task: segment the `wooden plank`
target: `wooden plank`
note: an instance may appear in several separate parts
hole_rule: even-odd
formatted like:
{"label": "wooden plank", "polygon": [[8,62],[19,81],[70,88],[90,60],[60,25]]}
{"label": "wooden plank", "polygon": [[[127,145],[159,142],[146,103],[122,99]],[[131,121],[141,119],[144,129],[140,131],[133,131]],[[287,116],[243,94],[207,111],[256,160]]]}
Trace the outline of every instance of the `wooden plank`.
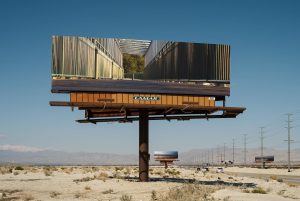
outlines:
{"label": "wooden plank", "polygon": [[90,102],[94,102],[94,93],[93,92],[89,92],[88,95],[88,101]]}
{"label": "wooden plank", "polygon": [[178,105],[178,103],[177,96],[172,96],[172,101],[174,105]]}
{"label": "wooden plank", "polygon": [[129,103],[129,99],[128,101],[129,97],[129,94],[125,93],[124,95],[123,93],[123,103]]}
{"label": "wooden plank", "polygon": [[77,96],[77,93],[74,93],[74,92],[70,94],[70,102],[77,102],[77,98],[76,100]]}
{"label": "wooden plank", "polygon": [[172,105],[173,103],[172,96],[170,95],[165,96],[167,97],[167,105]]}
{"label": "wooden plank", "polygon": [[117,93],[117,96],[116,103],[123,103],[122,94],[123,93]]}
{"label": "wooden plank", "polygon": [[178,105],[182,105],[183,99],[183,97],[182,96],[178,96]]}
{"label": "wooden plank", "polygon": [[200,106],[204,106],[204,97],[199,97],[200,101],[199,99],[199,104]]}
{"label": "wooden plank", "polygon": [[94,93],[93,100],[94,103],[98,102],[98,100],[100,97],[99,93]]}
{"label": "wooden plank", "polygon": [[135,102],[133,101],[133,97],[134,95],[133,94],[129,94],[128,98],[129,98],[128,102],[131,103]]}
{"label": "wooden plank", "polygon": [[165,104],[164,105],[167,103],[166,96],[166,95],[163,95],[161,96],[162,98],[161,104]]}
{"label": "wooden plank", "polygon": [[117,98],[117,94],[115,93],[112,94],[113,103],[116,103]]}
{"label": "wooden plank", "polygon": [[83,93],[82,96],[82,102],[88,102],[88,94],[87,93]]}
{"label": "wooden plank", "polygon": [[204,97],[204,106],[209,106],[209,102],[208,97]]}

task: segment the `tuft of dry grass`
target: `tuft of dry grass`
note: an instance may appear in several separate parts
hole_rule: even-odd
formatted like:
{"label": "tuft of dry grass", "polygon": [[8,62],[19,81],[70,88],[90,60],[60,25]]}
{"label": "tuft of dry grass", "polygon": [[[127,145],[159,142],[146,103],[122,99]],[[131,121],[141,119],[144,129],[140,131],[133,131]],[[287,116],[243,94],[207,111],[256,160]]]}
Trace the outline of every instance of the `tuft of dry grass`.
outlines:
{"label": "tuft of dry grass", "polygon": [[124,194],[124,196],[123,194],[120,198],[120,201],[132,201],[133,199],[131,195]]}
{"label": "tuft of dry grass", "polygon": [[60,194],[61,196],[61,193],[53,191],[53,192],[50,193],[50,197],[53,198],[57,198]]}
{"label": "tuft of dry grass", "polygon": [[184,185],[170,189],[168,193],[157,200],[164,201],[192,201],[196,200],[203,201],[211,201],[215,199],[210,195],[214,192],[219,189],[221,188],[219,187],[210,186],[191,184],[184,184]]}
{"label": "tuft of dry grass", "polygon": [[99,180],[102,180],[104,182],[109,178],[108,174],[104,172],[102,172],[98,175],[95,175],[95,178]]}
{"label": "tuft of dry grass", "polygon": [[112,194],[114,192],[113,189],[110,189],[103,191],[102,194]]}
{"label": "tuft of dry grass", "polygon": [[83,189],[87,190],[91,190],[91,187],[89,186],[85,186],[85,188]]}
{"label": "tuft of dry grass", "polygon": [[255,188],[251,191],[252,193],[263,194],[267,194],[267,191],[265,190],[261,187],[257,187]]}
{"label": "tuft of dry grass", "polygon": [[26,193],[22,193],[20,196],[20,199],[24,201],[27,201],[34,200],[34,197],[30,194]]}

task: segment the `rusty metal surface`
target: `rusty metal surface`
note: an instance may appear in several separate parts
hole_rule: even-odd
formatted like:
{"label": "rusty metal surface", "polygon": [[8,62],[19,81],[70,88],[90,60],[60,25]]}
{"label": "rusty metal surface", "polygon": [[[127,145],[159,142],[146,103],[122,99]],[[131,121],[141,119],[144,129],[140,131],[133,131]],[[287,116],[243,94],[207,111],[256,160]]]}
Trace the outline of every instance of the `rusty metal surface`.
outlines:
{"label": "rusty metal surface", "polygon": [[230,88],[222,86],[208,86],[201,84],[195,84],[172,82],[153,81],[126,80],[85,80],[52,80],[52,92],[55,93],[85,92],[107,92],[130,93],[151,93],[164,94],[187,95],[212,96],[230,96]]}
{"label": "rusty metal surface", "polygon": [[149,121],[148,116],[149,118],[148,111],[144,110],[141,110],[139,116],[139,180],[143,182],[147,182],[149,179]]}

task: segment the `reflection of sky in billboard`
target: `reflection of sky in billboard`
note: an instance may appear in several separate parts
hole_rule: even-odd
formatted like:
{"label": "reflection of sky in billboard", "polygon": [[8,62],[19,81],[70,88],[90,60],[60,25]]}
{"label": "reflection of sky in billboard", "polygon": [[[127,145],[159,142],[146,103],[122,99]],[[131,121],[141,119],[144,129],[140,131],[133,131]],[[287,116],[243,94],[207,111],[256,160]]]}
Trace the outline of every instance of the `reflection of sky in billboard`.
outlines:
{"label": "reflection of sky in billboard", "polygon": [[[248,110],[241,117],[231,120],[217,120],[203,121],[197,120],[182,122],[150,122],[150,150],[176,150],[180,152],[194,148],[212,147],[225,143],[230,147],[232,138],[237,138],[237,146],[242,147],[243,133],[249,134],[249,147],[259,147],[259,126],[266,126],[266,147],[286,148],[286,144],[281,141],[286,138],[285,112],[294,112],[292,136],[295,141],[299,141],[300,110],[299,105],[300,68],[299,55],[300,34],[299,19],[300,1],[270,1],[238,1],[176,2],[159,1],[148,3],[121,1],[117,3],[113,1],[86,3],[73,3],[58,1],[40,2],[6,1],[1,3],[0,10],[1,35],[0,40],[0,53],[1,77],[0,82],[1,100],[0,133],[5,133],[6,138],[1,140],[0,144],[21,144],[44,148],[53,148],[62,150],[125,153],[136,153],[137,145],[137,124],[115,124],[83,125],[73,122],[83,116],[80,110],[72,113],[66,108],[53,108],[48,105],[48,100],[68,100],[66,96],[50,94],[51,35],[105,36],[119,38],[150,38],[170,40],[222,43],[231,44],[231,95],[228,100],[228,105],[246,106]],[[293,147],[299,147],[300,143],[294,143]]]}

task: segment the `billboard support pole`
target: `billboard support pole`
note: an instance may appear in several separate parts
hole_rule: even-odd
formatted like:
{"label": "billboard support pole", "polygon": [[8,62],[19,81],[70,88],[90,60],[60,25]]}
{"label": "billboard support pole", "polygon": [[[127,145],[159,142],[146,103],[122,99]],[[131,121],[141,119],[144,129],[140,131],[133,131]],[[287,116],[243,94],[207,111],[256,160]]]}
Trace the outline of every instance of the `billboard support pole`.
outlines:
{"label": "billboard support pole", "polygon": [[139,113],[139,180],[142,182],[148,182],[149,178],[149,115],[147,110],[141,110]]}

